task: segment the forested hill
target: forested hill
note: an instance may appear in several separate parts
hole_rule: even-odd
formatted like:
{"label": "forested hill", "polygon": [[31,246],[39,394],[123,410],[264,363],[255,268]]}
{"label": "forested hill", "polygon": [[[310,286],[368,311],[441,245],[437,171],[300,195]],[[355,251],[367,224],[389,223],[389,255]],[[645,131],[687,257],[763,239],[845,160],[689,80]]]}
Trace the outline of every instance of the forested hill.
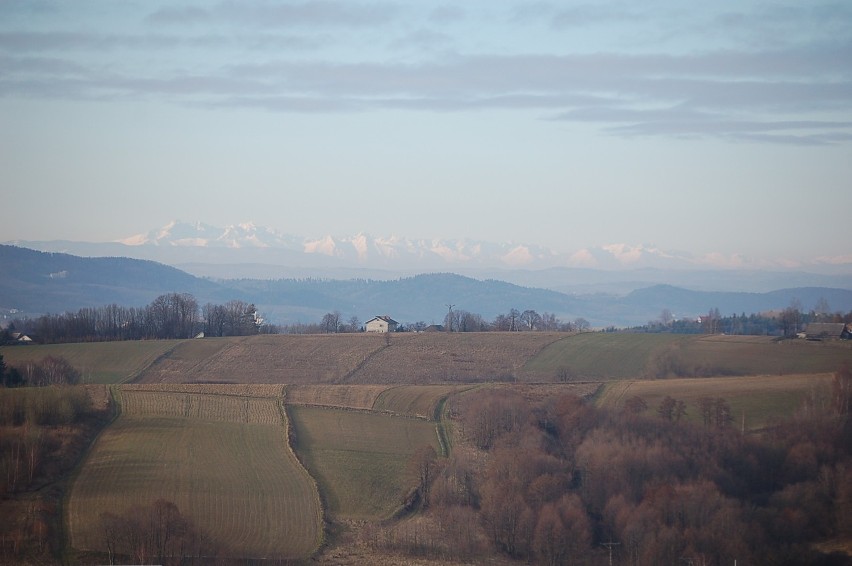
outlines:
{"label": "forested hill", "polygon": [[97,258],[86,258],[60,253],[48,253],[0,244],[0,309],[15,309],[28,313],[54,313],[115,303],[124,306],[142,306],[161,294],[172,292],[187,292],[202,298],[216,299],[223,290],[222,285],[194,277],[178,269],[150,261],[111,257]]}
{"label": "forested hill", "polygon": [[65,254],[42,252],[0,244],[0,309],[15,309],[29,315],[64,312],[114,303],[129,307],[143,306],[165,293],[191,293],[201,305],[208,302],[222,303],[235,299],[255,304],[267,321],[280,324],[296,322],[309,323],[318,322],[326,312],[339,311],[345,320],[354,316],[364,321],[378,314],[387,314],[404,324],[418,321],[441,323],[449,307],[480,315],[488,321],[513,309],[552,313],[566,323],[582,316],[595,327],[640,325],[657,318],[665,308],[678,318],[696,317],[716,307],[724,315],[782,310],[796,300],[804,312],[810,310],[823,298],[833,311],[852,311],[852,291],[843,289],[799,288],[760,293],[705,292],[660,285],[635,291],[625,296],[598,294],[569,295],[555,291],[521,286],[495,280],[480,280],[453,274],[425,274],[388,281],[305,279],[260,280],[246,279],[213,280],[198,278],[172,267],[150,261],[121,258],[84,258]]}

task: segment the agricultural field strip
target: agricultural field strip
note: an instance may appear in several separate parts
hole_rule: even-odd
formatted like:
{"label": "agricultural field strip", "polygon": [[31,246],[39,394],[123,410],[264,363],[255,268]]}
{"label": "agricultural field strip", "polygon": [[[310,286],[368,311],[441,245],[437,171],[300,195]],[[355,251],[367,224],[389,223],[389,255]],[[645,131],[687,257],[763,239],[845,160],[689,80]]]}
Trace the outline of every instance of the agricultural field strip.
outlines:
{"label": "agricultural field strip", "polygon": [[396,424],[390,424],[399,417],[375,412],[353,411],[322,407],[290,406],[293,425],[296,430],[296,443],[306,465],[322,487],[331,515],[348,518],[386,518],[396,510],[402,497],[410,487],[406,463],[411,454],[419,447],[428,444],[439,447],[434,428],[419,419],[406,419]]}
{"label": "agricultural field strip", "polygon": [[[214,517],[229,513],[239,515],[232,521],[233,525],[256,525],[268,523],[271,511],[277,515],[286,516],[288,505],[275,511],[268,507],[272,503],[281,504],[282,498],[295,503],[299,510],[300,520],[292,521],[298,531],[299,525],[305,528],[311,525],[311,521],[304,521],[306,509],[312,509],[318,525],[322,524],[322,512],[314,480],[297,459],[288,441],[284,442],[284,452],[290,456],[273,466],[265,465],[265,461],[270,457],[269,443],[280,443],[283,439],[274,430],[283,423],[289,424],[278,399],[272,397],[258,398],[240,397],[239,399],[272,406],[273,410],[260,411],[268,417],[260,420],[269,421],[270,412],[275,413],[277,417],[272,430],[267,427],[258,428],[253,424],[234,424],[235,418],[215,419],[224,422],[212,425],[220,428],[220,432],[231,430],[230,434],[217,434],[212,446],[207,446],[199,453],[195,444],[203,445],[205,440],[210,441],[211,435],[205,433],[200,437],[196,434],[191,443],[178,441],[174,443],[189,451],[185,458],[172,463],[185,478],[190,475],[190,483],[198,483],[198,477],[207,473],[190,466],[181,466],[185,459],[187,463],[195,460],[193,454],[197,453],[203,458],[207,452],[218,453],[227,460],[229,455],[242,453],[243,457],[238,460],[245,463],[252,462],[245,471],[220,480],[220,485],[244,485],[248,483],[258,488],[236,497],[235,503],[242,500],[251,501],[250,505],[230,505],[227,509],[222,506],[221,502],[190,494],[190,501],[185,503],[194,510],[193,514],[203,517]],[[137,415],[125,413],[120,418],[119,427],[136,424],[144,427],[145,423],[175,421],[185,423],[177,428],[191,430],[196,426],[206,427],[213,424],[196,418],[170,417],[162,417],[158,415]],[[251,535],[243,533],[242,538],[228,541],[230,545],[259,552],[259,556],[270,554],[269,542],[259,539],[261,528],[256,528]],[[297,535],[296,540],[304,541],[306,536],[313,539],[307,549],[303,548],[294,555],[303,556],[318,546],[321,535],[321,527],[315,532],[290,533]],[[154,446],[146,446],[144,442],[140,442],[136,452],[155,454],[157,450],[162,450],[162,440],[156,437],[148,439]],[[172,491],[179,494],[187,491],[175,485],[174,474],[169,474],[156,483],[158,489],[171,485]],[[288,458],[300,472],[281,477],[282,464],[285,469]],[[160,398],[159,392],[129,392],[131,397],[149,395]],[[228,471],[229,465],[212,466],[216,475]],[[289,484],[307,481],[311,487],[307,490]],[[116,478],[107,477],[105,481],[107,486],[115,484]],[[253,501],[259,497],[253,495],[254,491],[263,493],[261,500]],[[151,461],[160,461],[161,456],[147,459]],[[202,488],[211,482],[200,481]],[[256,455],[261,455],[263,461],[256,461]],[[280,548],[272,553],[281,556]],[[264,516],[261,508],[268,510]],[[270,492],[276,486],[280,489]],[[306,496],[311,501],[304,502]],[[248,429],[255,432],[247,434]],[[292,527],[284,525],[285,530]],[[270,434],[274,436],[263,439]],[[193,426],[187,423],[198,423]],[[259,435],[264,430],[268,432]],[[294,499],[293,493],[298,494]]]}
{"label": "agricultural field strip", "polygon": [[296,385],[285,387],[284,402],[291,406],[315,407],[381,414],[398,417],[432,421],[441,420],[436,411],[441,402],[451,394],[468,390],[475,387],[474,385],[400,385],[396,386],[380,385]]}
{"label": "agricultural field strip", "polygon": [[94,377],[98,382],[109,383],[124,383],[135,379],[155,363],[163,354],[172,350],[182,342],[172,339],[161,341],[124,341],[60,344],[30,345],[24,347],[0,347],[0,351],[8,365],[20,365],[28,361],[39,361],[48,356],[61,357],[66,359],[81,372],[84,380]]}
{"label": "agricultural field strip", "polygon": [[311,522],[304,519],[316,505],[297,481],[296,474],[280,474],[281,467],[288,465],[268,449],[280,437],[272,431],[252,429],[251,433],[232,423],[218,423],[212,428],[206,423],[187,424],[184,419],[141,417],[123,417],[123,422],[117,431],[121,439],[135,439],[134,458],[107,463],[112,472],[97,479],[99,472],[96,467],[86,478],[94,485],[95,497],[80,503],[90,510],[116,510],[117,501],[145,504],[150,499],[163,496],[173,500],[213,536],[249,557],[288,554],[287,549],[267,536],[271,517],[290,517],[288,524],[274,525],[278,531],[291,535],[296,542],[310,537],[314,543],[319,535],[309,529]]}

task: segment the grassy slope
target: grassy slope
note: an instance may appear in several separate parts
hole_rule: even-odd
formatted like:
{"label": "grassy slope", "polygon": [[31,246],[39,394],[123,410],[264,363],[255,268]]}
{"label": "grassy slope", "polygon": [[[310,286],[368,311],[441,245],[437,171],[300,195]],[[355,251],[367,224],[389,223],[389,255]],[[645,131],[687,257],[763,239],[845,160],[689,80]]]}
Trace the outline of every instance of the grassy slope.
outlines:
{"label": "grassy slope", "polygon": [[559,368],[570,368],[578,378],[591,379],[619,379],[635,377],[643,373],[651,355],[674,344],[689,340],[688,336],[668,334],[624,334],[583,333],[569,336],[548,346],[526,364],[524,371],[531,378],[543,381],[553,381]]}
{"label": "grassy slope", "polygon": [[420,447],[429,444],[438,449],[435,425],[426,421],[359,412],[314,407],[292,406],[287,410],[291,416],[296,439],[295,444],[300,457],[317,481],[326,501],[330,515],[337,519],[381,519],[390,516],[401,504],[407,492],[416,484],[416,480],[407,468],[409,457]]}
{"label": "grassy slope", "polygon": [[749,336],[717,336],[658,334],[619,334],[585,333],[567,337],[546,347],[525,366],[524,371],[528,378],[544,381],[553,380],[560,368],[570,368],[576,377],[582,379],[634,379],[644,377],[659,358],[665,356],[677,362],[688,371],[699,371],[701,375],[744,375],[821,373],[835,371],[845,363],[852,363],[852,345],[845,343],[817,343],[800,340],[779,342],[769,337]]}
{"label": "grassy slope", "polygon": [[786,341],[776,341],[768,337],[744,336],[702,336],[683,343],[682,355],[696,363],[711,367],[717,366],[738,375],[823,373],[836,371],[845,363],[852,363],[852,344],[845,342],[815,342],[802,340]]}
{"label": "grassy slope", "polygon": [[181,344],[179,340],[165,340],[161,341],[137,341],[61,344],[0,347],[0,351],[7,365],[14,366],[30,361],[38,361],[48,356],[63,357],[82,373],[83,381],[95,383],[119,383],[132,380],[141,372],[159,358]]}
{"label": "grassy slope", "polygon": [[[128,409],[101,436],[88,457],[73,487],[68,510],[71,545],[78,550],[100,549],[102,543],[97,527],[99,514],[104,511],[121,513],[134,504],[146,505],[161,497],[171,500],[205,532],[228,546],[230,555],[254,558],[306,557],[314,551],[321,540],[322,522],[318,496],[314,483],[289,449],[276,398],[230,397],[181,393],[170,394],[179,398],[172,412],[181,413],[188,397],[195,406],[206,405],[193,418],[163,415],[163,392],[126,391],[122,393]],[[262,417],[245,419],[246,402],[250,413]],[[277,421],[269,425],[270,415],[277,415]]]}
{"label": "grassy slope", "polygon": [[388,346],[383,336],[362,334],[259,336],[176,341],[144,341],[0,348],[9,365],[53,355],[65,357],[91,381],[116,383],[136,378],[143,383],[274,383],[313,386],[319,384],[382,384],[387,385],[503,381],[509,379],[530,382],[555,382],[560,369],[569,368],[575,379],[634,379],[644,377],[666,357],[680,367],[701,375],[745,375],[818,373],[831,372],[852,361],[852,344],[797,341],[776,341],[769,337],[583,333],[578,335],[529,333],[393,334]]}

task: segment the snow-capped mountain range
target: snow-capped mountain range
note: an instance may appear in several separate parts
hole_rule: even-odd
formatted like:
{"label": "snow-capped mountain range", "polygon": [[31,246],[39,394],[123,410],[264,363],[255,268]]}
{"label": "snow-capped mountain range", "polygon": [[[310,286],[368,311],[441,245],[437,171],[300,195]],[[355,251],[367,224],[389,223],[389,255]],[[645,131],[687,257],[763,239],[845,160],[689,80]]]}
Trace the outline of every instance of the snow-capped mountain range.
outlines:
{"label": "snow-capped mountain range", "polygon": [[695,257],[689,254],[665,251],[652,246],[619,244],[583,249],[569,253],[559,253],[545,247],[521,243],[497,243],[463,239],[413,239],[396,236],[375,236],[364,233],[344,237],[328,235],[317,238],[294,236],[248,222],[221,228],[202,223],[189,223],[174,221],[159,229],[121,239],[117,243],[133,247],[251,250],[279,250],[306,257],[327,258],[351,266],[383,268],[438,268],[461,267],[516,268],[539,269],[553,267],[585,267],[603,269],[655,267],[660,268],[689,267],[740,267],[749,264],[744,258],[715,256]]}
{"label": "snow-capped mountain range", "polygon": [[674,252],[647,245],[612,244],[561,253],[545,247],[521,243],[497,243],[464,239],[415,239],[396,236],[377,237],[363,232],[352,236],[301,237],[248,223],[217,227],[208,224],[174,221],[160,228],[111,242],[45,241],[15,241],[3,243],[45,252],[56,252],[85,257],[120,257],[154,261],[178,268],[195,276],[221,280],[337,279],[389,280],[425,273],[457,273],[482,280],[491,279],[534,288],[544,288],[570,294],[599,293],[625,294],[657,283],[704,291],[764,292],[791,287],[824,287],[852,289],[852,258],[820,258],[808,263],[760,263],[743,257],[712,254],[701,256]]}
{"label": "snow-capped mountain range", "polygon": [[[689,284],[692,288],[742,290],[773,290],[782,285],[847,287],[852,270],[852,257],[818,258],[808,263],[778,262],[758,262],[739,255],[708,254],[701,256],[644,245],[612,244],[560,253],[546,247],[522,243],[498,243],[466,239],[415,239],[397,236],[375,236],[365,233],[343,236],[306,237],[288,234],[249,222],[221,228],[200,222],[192,223],[173,221],[160,228],[111,242],[39,241],[14,241],[5,243],[46,252],[58,252],[87,257],[111,256],[150,260],[174,266],[199,276],[228,279],[241,278],[269,279],[313,277],[342,279],[351,278],[385,279],[428,272],[448,272],[463,273],[473,277],[507,280],[520,284],[574,292],[587,289],[625,291],[644,283]],[[793,278],[794,270],[802,276]],[[616,287],[605,287],[618,281]]]}

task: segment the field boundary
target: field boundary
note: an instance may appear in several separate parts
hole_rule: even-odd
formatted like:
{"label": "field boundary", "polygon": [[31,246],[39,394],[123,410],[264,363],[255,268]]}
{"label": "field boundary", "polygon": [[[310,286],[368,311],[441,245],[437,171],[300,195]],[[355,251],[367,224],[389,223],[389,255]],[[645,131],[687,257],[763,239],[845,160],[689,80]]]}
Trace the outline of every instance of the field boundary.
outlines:
{"label": "field boundary", "polygon": [[141,378],[148,370],[161,361],[168,358],[178,346],[184,342],[182,341],[176,341],[173,346],[164,352],[157,356],[148,364],[136,371],[135,375],[132,373],[118,382],[119,385],[128,384],[132,384]]}
{"label": "field boundary", "polygon": [[418,415],[406,414],[383,409],[349,407],[319,403],[297,402],[286,402],[288,406],[313,408],[331,410],[337,410],[365,414],[382,415],[391,417],[432,422],[429,417],[422,415]]}
{"label": "field boundary", "polygon": [[293,444],[296,437],[292,424],[292,420],[290,416],[287,412],[285,400],[286,396],[286,387],[278,398],[278,406],[283,425],[287,448],[312,485],[315,500],[319,514],[318,520],[322,526],[319,533],[319,540],[316,542],[316,546],[310,557],[318,556],[327,541],[327,533],[329,525],[327,518],[326,505],[316,479],[309,471],[299,456]]}
{"label": "field boundary", "polygon": [[71,538],[71,519],[69,502],[74,485],[90,456],[95,445],[106,431],[114,424],[121,414],[121,405],[115,391],[117,385],[103,385],[109,392],[112,401],[111,414],[108,421],[91,440],[70,474],[65,481],[65,488],[62,496],[59,500],[60,530],[62,554],[65,563],[73,563],[68,559],[75,553]]}
{"label": "field boundary", "polygon": [[338,380],[334,383],[341,384],[345,384],[350,380],[378,354],[391,346],[391,343],[384,342],[377,349],[372,350],[353,368],[346,373]]}

